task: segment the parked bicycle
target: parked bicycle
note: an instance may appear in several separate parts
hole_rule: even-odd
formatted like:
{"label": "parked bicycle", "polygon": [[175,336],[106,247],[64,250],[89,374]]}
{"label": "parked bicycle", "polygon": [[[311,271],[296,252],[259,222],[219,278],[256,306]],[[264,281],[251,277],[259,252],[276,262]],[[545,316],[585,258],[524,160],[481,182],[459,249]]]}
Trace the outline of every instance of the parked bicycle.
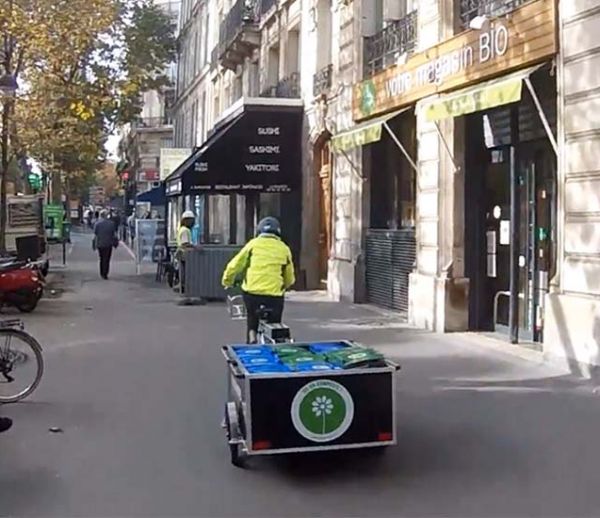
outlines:
{"label": "parked bicycle", "polygon": [[0,403],[14,403],[27,397],[36,389],[40,382],[43,374],[44,366],[41,346],[37,340],[25,331],[23,322],[17,319],[0,321]]}

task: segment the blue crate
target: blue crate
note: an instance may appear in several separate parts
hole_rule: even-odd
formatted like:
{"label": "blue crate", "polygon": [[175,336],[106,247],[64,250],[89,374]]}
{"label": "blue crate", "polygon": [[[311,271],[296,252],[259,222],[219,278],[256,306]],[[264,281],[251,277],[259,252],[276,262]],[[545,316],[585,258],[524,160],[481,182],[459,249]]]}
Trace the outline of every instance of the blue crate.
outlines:
{"label": "blue crate", "polygon": [[331,342],[327,343],[311,343],[309,346],[310,351],[316,354],[327,354],[339,350],[347,348],[348,344],[341,342],[334,342],[336,343]]}
{"label": "blue crate", "polygon": [[263,355],[272,353],[270,346],[260,345],[233,345],[232,348],[238,356]]}
{"label": "blue crate", "polygon": [[254,374],[284,373],[290,373],[290,368],[280,363],[268,363],[270,364],[255,365],[251,365],[245,366],[249,373]]}
{"label": "blue crate", "polygon": [[258,365],[275,364],[280,363],[276,357],[272,355],[259,355],[255,356],[239,356],[241,363],[246,366],[253,365]]}

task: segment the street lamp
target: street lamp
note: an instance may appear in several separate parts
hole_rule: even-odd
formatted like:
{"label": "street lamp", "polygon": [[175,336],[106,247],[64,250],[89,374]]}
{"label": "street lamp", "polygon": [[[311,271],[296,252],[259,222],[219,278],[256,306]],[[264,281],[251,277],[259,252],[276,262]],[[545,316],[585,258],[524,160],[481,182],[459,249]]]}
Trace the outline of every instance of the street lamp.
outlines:
{"label": "street lamp", "polygon": [[5,75],[0,76],[0,96],[14,96],[18,88],[18,84],[16,79],[12,75],[8,74],[3,74]]}

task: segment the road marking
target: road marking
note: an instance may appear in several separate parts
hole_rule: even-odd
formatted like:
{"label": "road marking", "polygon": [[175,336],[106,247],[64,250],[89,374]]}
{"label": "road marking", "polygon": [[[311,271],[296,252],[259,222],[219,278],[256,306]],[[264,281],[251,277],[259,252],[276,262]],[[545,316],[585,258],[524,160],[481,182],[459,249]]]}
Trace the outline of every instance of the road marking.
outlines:
{"label": "road marking", "polygon": [[121,241],[121,243],[125,249],[134,260],[136,259],[135,253],[132,250],[125,242]]}

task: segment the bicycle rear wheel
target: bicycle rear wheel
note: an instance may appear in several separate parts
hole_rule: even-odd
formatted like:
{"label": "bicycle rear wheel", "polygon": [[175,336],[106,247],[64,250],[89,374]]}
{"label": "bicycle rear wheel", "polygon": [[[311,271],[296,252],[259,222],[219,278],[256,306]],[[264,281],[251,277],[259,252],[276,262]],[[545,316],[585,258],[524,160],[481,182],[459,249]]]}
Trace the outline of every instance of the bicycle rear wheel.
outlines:
{"label": "bicycle rear wheel", "polygon": [[0,329],[0,403],[14,403],[27,397],[37,388],[42,378],[44,366],[41,345],[32,336],[21,330],[8,328],[9,329]]}

